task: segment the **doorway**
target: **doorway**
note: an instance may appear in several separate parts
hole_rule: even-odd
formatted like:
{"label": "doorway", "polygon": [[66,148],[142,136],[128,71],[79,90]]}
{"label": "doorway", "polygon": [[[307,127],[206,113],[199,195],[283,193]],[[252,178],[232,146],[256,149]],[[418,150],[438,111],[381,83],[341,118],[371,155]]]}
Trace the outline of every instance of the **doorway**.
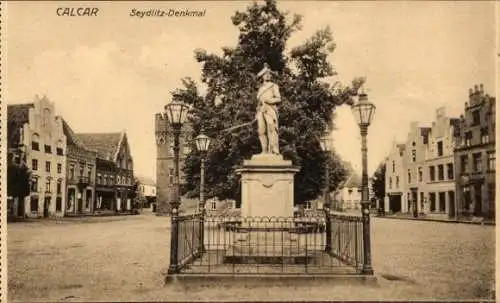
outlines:
{"label": "doorway", "polygon": [[396,213],[401,212],[401,194],[397,194],[395,195],[389,195],[389,209],[392,213]]}
{"label": "doorway", "polygon": [[51,200],[51,197],[45,197],[44,201],[43,212],[43,216],[44,218],[48,218],[49,216],[49,212]]}
{"label": "doorway", "polygon": [[475,197],[474,206],[474,215],[477,216],[481,216],[482,214],[482,184],[476,184],[474,187],[474,199]]}

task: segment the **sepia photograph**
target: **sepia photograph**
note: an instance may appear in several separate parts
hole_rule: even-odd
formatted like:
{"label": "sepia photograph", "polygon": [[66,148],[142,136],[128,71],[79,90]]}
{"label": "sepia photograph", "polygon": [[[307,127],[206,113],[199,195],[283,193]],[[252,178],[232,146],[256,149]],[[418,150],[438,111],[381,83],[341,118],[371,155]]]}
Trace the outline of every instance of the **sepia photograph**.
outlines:
{"label": "sepia photograph", "polygon": [[499,62],[499,3],[495,1],[221,1],[4,1],[0,2],[1,134],[1,302],[288,301],[469,301],[496,302],[496,100]]}

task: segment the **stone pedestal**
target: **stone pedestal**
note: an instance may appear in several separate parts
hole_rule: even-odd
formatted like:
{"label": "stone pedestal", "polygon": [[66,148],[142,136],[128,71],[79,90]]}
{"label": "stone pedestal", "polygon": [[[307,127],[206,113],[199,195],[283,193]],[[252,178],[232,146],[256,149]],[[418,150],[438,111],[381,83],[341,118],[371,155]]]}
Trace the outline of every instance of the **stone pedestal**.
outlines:
{"label": "stone pedestal", "polygon": [[241,215],[245,217],[289,217],[293,216],[294,185],[294,174],[299,171],[299,168],[293,166],[291,161],[283,159],[282,155],[262,154],[252,156],[251,160],[245,160],[242,168],[238,169],[237,173],[241,174],[241,197],[242,201],[241,206]]}
{"label": "stone pedestal", "polygon": [[294,227],[293,218],[294,184],[294,175],[300,169],[293,166],[291,161],[286,160],[280,155],[260,154],[254,156],[249,160],[245,160],[242,167],[236,171],[241,174],[242,195],[241,214],[244,218],[235,241],[226,252],[224,259],[226,263],[267,264],[294,263],[305,263],[308,259],[304,246],[300,245],[295,234],[290,233]]}

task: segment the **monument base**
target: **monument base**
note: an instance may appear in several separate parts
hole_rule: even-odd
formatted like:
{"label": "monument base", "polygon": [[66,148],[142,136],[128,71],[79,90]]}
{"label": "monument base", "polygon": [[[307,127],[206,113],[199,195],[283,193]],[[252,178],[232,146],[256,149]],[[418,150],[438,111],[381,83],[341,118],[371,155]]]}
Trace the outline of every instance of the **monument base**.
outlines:
{"label": "monument base", "polygon": [[242,194],[242,200],[241,215],[244,217],[293,217],[294,183],[294,174],[299,171],[299,168],[293,166],[291,161],[283,159],[282,155],[268,154],[256,154],[249,160],[244,161],[242,168],[238,169],[237,173],[241,174]]}
{"label": "monument base", "polygon": [[296,234],[291,234],[285,231],[264,231],[252,230],[252,231],[238,235],[237,240],[226,251],[224,258],[224,263],[237,264],[304,264],[308,263],[312,260],[312,256],[307,256],[306,250],[305,246],[300,244]]}

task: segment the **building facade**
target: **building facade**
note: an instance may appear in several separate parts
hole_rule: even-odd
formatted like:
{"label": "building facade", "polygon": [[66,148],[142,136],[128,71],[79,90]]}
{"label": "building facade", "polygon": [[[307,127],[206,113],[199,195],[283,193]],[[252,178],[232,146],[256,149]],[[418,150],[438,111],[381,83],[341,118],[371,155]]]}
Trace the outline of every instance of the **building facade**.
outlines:
{"label": "building facade", "polygon": [[386,187],[386,196],[384,199],[384,210],[387,212],[397,213],[401,212],[407,208],[406,194],[407,190],[407,186],[403,179],[405,175],[407,157],[406,148],[406,144],[400,144],[394,141],[393,141],[391,149],[388,156],[385,161],[386,167],[385,181]]}
{"label": "building facade", "polygon": [[30,195],[22,201],[15,201],[13,207],[16,216],[31,217],[43,217],[64,216],[66,201],[64,190],[66,186],[66,137],[63,130],[63,121],[61,117],[55,115],[55,104],[44,97],[40,99],[37,95],[35,102],[31,103],[11,105],[8,106],[8,149],[14,162],[18,156],[25,163],[31,172]]}
{"label": "building facade", "polygon": [[425,184],[419,192],[418,201],[418,208],[420,212],[427,214],[437,214],[449,217],[455,217],[456,211],[454,161],[455,135],[458,119],[447,117],[445,108],[441,107],[436,110],[436,116],[429,134],[428,144],[425,151],[425,165],[418,167],[418,180],[421,184]]}
{"label": "building facade", "polygon": [[98,211],[109,210],[107,211],[126,212],[132,210],[133,197],[135,193],[134,185],[133,166],[133,162],[127,137],[125,132],[119,133],[106,133],[76,134],[77,139],[88,149],[96,151],[95,168],[95,194],[93,210]]}
{"label": "building facade", "polygon": [[[155,114],[155,131],[157,151],[157,164],[156,169],[157,191],[156,189],[157,197],[156,201],[157,207],[156,211],[158,215],[168,215],[170,211],[170,204],[172,188],[174,180],[174,140],[170,125],[167,117],[160,113]],[[185,157],[191,152],[192,140],[192,128],[188,123],[182,126],[179,144],[180,142],[180,165],[179,170],[180,180],[182,184],[184,178],[182,169]]]}
{"label": "building facade", "polygon": [[67,156],[67,169],[66,173],[67,179],[66,200],[67,202],[66,215],[75,215],[89,213],[93,213],[94,209],[95,193],[96,162],[97,152],[87,149],[82,142],[80,142],[67,122],[63,120],[63,127],[67,140],[67,145],[68,149]]}
{"label": "building facade", "polygon": [[495,144],[495,106],[496,102],[495,98],[484,93],[483,85],[477,86],[469,90],[469,100],[465,104],[464,113],[461,117],[459,124],[459,129],[456,133],[456,137],[457,145],[454,158],[455,167],[456,193],[458,217],[473,217],[494,218],[495,212],[495,190],[496,180],[495,175],[496,167]]}
{"label": "building facade", "polygon": [[338,189],[333,193],[333,206],[335,210],[343,211],[356,210],[361,209],[361,201],[362,197],[361,188],[361,178],[356,174],[350,174],[345,181],[340,184]]}
{"label": "building facade", "polygon": [[147,204],[142,206],[144,207],[153,207],[153,206],[156,202],[156,182],[153,180],[149,178],[143,177],[137,177],[137,178],[139,182],[139,193],[144,197],[146,201],[144,202]]}

